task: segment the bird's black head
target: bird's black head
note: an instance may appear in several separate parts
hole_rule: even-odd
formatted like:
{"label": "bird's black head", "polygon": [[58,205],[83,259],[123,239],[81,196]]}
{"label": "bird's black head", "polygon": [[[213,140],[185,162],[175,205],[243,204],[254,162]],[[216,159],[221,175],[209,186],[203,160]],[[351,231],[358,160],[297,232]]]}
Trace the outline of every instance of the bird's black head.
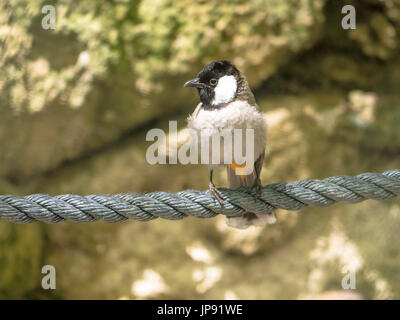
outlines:
{"label": "bird's black head", "polygon": [[236,67],[228,61],[222,60],[217,60],[208,65],[198,74],[196,78],[186,82],[184,86],[197,88],[203,108],[217,108],[227,104],[236,98],[238,88],[238,84],[240,77],[240,73]]}

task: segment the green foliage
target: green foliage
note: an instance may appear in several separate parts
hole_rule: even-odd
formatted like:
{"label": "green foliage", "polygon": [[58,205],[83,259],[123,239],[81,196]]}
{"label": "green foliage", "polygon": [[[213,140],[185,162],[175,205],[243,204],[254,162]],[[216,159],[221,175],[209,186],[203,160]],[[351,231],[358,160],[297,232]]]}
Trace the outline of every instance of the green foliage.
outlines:
{"label": "green foliage", "polygon": [[400,36],[400,0],[384,0],[379,2],[379,11],[376,7],[376,1],[354,1],[354,4],[360,14],[358,15],[357,24],[357,29],[348,33],[349,38],[355,41],[360,47],[365,55],[378,58],[385,60],[391,58],[398,53]]}
{"label": "green foliage", "polygon": [[[2,31],[0,37],[4,45],[0,66],[7,76],[0,81],[0,92],[9,94],[9,102],[15,110],[27,109],[32,112],[40,111],[46,105],[58,98],[65,101],[72,107],[81,107],[95,78],[106,78],[111,65],[124,65],[127,73],[133,72],[136,87],[144,93],[163,88],[162,75],[174,76],[192,71],[194,65],[199,66],[217,58],[231,59],[244,71],[250,70],[249,75],[251,82],[257,83],[269,76],[291,53],[299,50],[310,41],[311,37],[322,17],[323,0],[313,1],[275,1],[271,0],[239,1],[197,1],[190,4],[185,0],[175,1],[146,0],[141,2],[131,1],[84,1],[76,2],[61,0],[55,3],[57,14],[57,25],[55,30],[40,30],[43,1],[20,0],[1,4]],[[67,45],[76,48],[74,60],[61,68],[54,68],[57,55],[46,59],[47,52],[37,45],[43,37],[51,41],[56,37],[72,36],[76,37],[75,41],[69,41]]]}

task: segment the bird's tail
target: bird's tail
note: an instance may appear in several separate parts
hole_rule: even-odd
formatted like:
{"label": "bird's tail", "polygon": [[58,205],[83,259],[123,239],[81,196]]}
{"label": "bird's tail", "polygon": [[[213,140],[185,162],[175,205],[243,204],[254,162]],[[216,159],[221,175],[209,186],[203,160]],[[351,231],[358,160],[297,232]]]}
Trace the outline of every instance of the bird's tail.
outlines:
{"label": "bird's tail", "polygon": [[[231,189],[235,189],[241,186],[249,187],[253,187],[261,172],[265,156],[265,150],[255,162],[253,172],[247,175],[237,175],[236,171],[239,165],[233,164],[227,166],[227,170],[228,186]],[[274,223],[276,219],[274,214],[257,214],[250,212],[246,212],[243,216],[235,217],[227,217],[227,224],[232,227],[240,229],[244,229],[252,225],[257,226],[264,226],[268,224]]]}

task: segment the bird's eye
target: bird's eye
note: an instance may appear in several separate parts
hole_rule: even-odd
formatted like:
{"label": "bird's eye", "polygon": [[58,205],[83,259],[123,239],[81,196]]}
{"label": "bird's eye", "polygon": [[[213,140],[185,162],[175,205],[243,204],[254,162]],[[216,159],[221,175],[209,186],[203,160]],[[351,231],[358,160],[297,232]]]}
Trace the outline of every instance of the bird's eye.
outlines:
{"label": "bird's eye", "polygon": [[210,79],[209,83],[214,86],[215,85],[217,84],[217,79],[213,78],[211,79]]}

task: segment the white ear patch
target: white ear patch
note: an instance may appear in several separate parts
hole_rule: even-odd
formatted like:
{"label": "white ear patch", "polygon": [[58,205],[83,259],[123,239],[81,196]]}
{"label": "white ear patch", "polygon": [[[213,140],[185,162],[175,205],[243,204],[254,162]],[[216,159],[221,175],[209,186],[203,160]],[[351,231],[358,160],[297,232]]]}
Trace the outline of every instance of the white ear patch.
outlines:
{"label": "white ear patch", "polygon": [[217,105],[223,103],[227,103],[231,101],[235,96],[237,89],[237,83],[235,77],[232,75],[228,76],[225,76],[221,77],[218,81],[218,83],[214,90],[215,96],[214,94],[214,98],[212,102],[213,105]]}

